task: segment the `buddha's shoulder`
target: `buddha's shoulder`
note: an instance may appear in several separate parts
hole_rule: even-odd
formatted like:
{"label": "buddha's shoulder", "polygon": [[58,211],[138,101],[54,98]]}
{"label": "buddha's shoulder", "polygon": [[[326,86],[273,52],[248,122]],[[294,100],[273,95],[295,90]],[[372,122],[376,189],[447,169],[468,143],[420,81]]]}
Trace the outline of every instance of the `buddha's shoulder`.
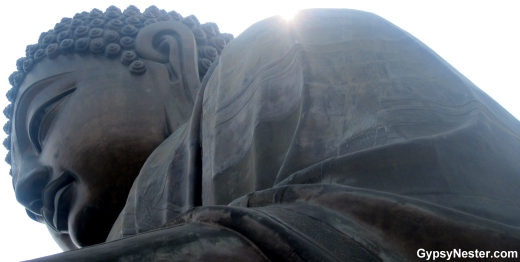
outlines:
{"label": "buddha's shoulder", "polygon": [[347,9],[307,9],[299,11],[292,19],[286,19],[280,16],[274,16],[260,21],[252,25],[230,43],[230,46],[247,45],[258,45],[268,43],[271,47],[274,41],[279,42],[285,39],[295,41],[299,43],[308,44],[330,43],[347,41],[351,39],[356,39],[363,38],[367,39],[374,38],[394,39],[409,36],[406,32],[378,15],[369,12]]}
{"label": "buddha's shoulder", "polygon": [[405,39],[405,41],[417,42],[410,34],[381,17],[371,13],[357,10],[343,9],[308,9],[299,11],[292,19],[286,19],[280,16],[274,16],[260,21],[252,25],[227,45],[221,56],[225,62],[235,65],[246,62],[255,64],[253,66],[264,64],[274,61],[278,61],[280,57],[289,52],[296,46],[303,47],[307,50],[312,50],[334,48],[344,48],[344,44],[353,43],[357,44],[365,42],[392,42]]}

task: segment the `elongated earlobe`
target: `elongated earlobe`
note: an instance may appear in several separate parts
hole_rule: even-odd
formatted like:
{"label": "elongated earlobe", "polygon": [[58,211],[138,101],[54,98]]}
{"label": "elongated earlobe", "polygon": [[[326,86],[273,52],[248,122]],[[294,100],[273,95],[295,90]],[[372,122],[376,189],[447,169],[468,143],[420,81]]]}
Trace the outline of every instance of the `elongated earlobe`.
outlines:
{"label": "elongated earlobe", "polygon": [[189,28],[181,22],[173,21],[164,21],[151,24],[141,29],[136,38],[135,46],[139,57],[161,63],[167,63],[171,68],[174,80],[184,87],[193,102],[200,85],[198,66],[197,48],[194,36]]}

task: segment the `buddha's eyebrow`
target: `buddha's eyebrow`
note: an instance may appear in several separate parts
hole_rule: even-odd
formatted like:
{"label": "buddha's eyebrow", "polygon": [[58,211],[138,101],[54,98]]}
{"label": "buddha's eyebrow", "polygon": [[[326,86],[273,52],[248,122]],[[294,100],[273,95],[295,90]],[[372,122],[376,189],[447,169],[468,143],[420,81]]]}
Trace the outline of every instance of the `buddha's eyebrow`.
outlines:
{"label": "buddha's eyebrow", "polygon": [[42,85],[48,85],[50,81],[51,83],[62,78],[71,73],[73,73],[73,71],[69,71],[71,72],[65,72],[58,74],[50,76],[46,78],[41,79],[33,83],[29,86],[23,90],[23,94],[21,95],[19,100],[21,101],[24,94],[30,92],[30,90],[31,90]]}
{"label": "buddha's eyebrow", "polygon": [[[20,96],[15,103],[15,111],[13,117],[14,121],[13,126],[16,133],[19,138],[18,142],[20,147],[26,147],[30,145],[28,134],[28,129],[30,120],[37,109],[47,102],[66,90],[72,88],[75,84],[75,82],[71,80],[67,82],[66,78],[71,72],[66,72],[42,79],[30,85]],[[27,139],[22,139],[22,137],[26,137]],[[24,142],[27,140],[28,143]]]}
{"label": "buddha's eyebrow", "polygon": [[[67,72],[55,75],[40,80],[30,85],[22,94],[17,102],[16,111],[16,115],[19,116],[27,117],[27,114],[31,114],[34,113],[34,107],[38,108],[39,107],[57,94],[58,94],[65,90],[70,88],[71,84],[66,81],[62,84],[60,82],[68,76],[72,72]],[[56,90],[52,90],[46,94],[45,90],[49,89],[58,89]]]}
{"label": "buddha's eyebrow", "polygon": [[45,112],[46,108],[61,101],[76,90],[76,86],[66,90],[54,96],[49,99],[43,104],[36,109],[32,115],[28,115],[29,124],[28,125],[28,130],[29,138],[38,152],[41,152],[40,129],[40,123],[42,119],[46,114]]}

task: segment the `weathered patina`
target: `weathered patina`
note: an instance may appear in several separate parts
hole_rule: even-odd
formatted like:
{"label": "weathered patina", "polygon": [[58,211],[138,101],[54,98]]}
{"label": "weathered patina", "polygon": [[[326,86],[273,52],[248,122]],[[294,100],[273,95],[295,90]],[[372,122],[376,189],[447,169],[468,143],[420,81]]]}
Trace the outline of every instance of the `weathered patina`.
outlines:
{"label": "weathered patina", "polygon": [[[520,186],[520,122],[421,42],[389,22],[373,14],[351,10],[304,10],[290,22],[276,16],[256,23],[218,52],[202,81],[198,72],[202,47],[197,48],[197,37],[185,22],[166,21],[148,24],[137,33],[134,50],[147,71],[137,74],[106,57],[71,54],[40,61],[24,78],[14,103],[11,149],[15,188],[19,201],[58,232],[57,237],[72,236],[72,242],[62,241],[64,248],[85,247],[79,250],[44,258],[40,261],[63,261],[81,259],[92,261],[122,260],[133,261],[151,260],[276,261],[397,261],[416,260],[419,247],[428,250],[520,250],[520,204],[517,199]],[[43,202],[36,209],[35,199],[42,199],[31,189],[43,190]],[[51,79],[40,76],[38,72],[55,74]],[[41,122],[31,120],[41,112]],[[92,247],[86,246],[105,241],[107,235],[106,243]],[[31,131],[35,121],[40,131]],[[87,237],[78,234],[88,229]]]}

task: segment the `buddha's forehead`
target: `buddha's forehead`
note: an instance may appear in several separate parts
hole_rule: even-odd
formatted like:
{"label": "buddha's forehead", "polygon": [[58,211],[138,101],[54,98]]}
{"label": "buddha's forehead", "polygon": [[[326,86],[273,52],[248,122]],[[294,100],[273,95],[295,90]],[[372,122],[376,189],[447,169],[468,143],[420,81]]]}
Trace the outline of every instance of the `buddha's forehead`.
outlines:
{"label": "buddha's forehead", "polygon": [[129,70],[116,59],[108,59],[104,57],[89,55],[82,56],[76,55],[70,56],[60,56],[54,59],[46,59],[35,65],[31,72],[27,74],[23,82],[20,87],[19,95],[24,93],[25,91],[36,83],[44,80],[53,78],[53,77],[66,74],[70,77],[87,78],[90,76],[95,77],[94,71],[99,71],[103,72],[110,71],[119,71],[124,72]]}

